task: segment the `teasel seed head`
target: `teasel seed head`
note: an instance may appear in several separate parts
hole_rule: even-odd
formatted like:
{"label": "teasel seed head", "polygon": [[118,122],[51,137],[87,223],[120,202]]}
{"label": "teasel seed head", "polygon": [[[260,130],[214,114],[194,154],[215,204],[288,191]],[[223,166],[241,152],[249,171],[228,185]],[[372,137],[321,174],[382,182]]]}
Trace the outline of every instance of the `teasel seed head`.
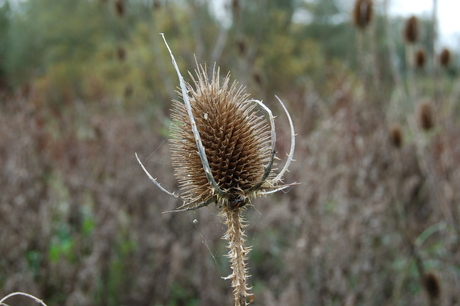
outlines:
{"label": "teasel seed head", "polygon": [[117,14],[120,18],[124,16],[125,12],[125,4],[123,0],[116,0],[114,4],[115,8]]}
{"label": "teasel seed head", "polygon": [[120,62],[124,62],[126,58],[126,51],[124,47],[122,46],[118,46],[116,52],[117,58]]}
{"label": "teasel seed head", "polygon": [[423,278],[423,282],[425,289],[428,294],[428,295],[431,300],[435,300],[438,299],[441,293],[441,287],[438,278],[434,273],[430,272],[425,274]]}
{"label": "teasel seed head", "polygon": [[244,55],[246,52],[246,42],[244,38],[242,37],[241,37],[237,39],[236,43],[238,51],[238,55]]}
{"label": "teasel seed head", "polygon": [[418,40],[419,36],[419,22],[416,16],[412,16],[406,20],[404,31],[404,38],[407,43],[411,43],[412,44],[416,42]]}
{"label": "teasel seed head", "polygon": [[451,54],[449,50],[450,49],[444,48],[441,52],[439,56],[439,62],[440,66],[444,67],[448,67],[450,63],[451,59]]}
{"label": "teasel seed head", "polygon": [[183,192],[182,196],[187,203],[214,202],[221,206],[230,205],[245,205],[239,202],[256,195],[250,192],[263,178],[265,166],[269,163],[271,156],[270,126],[265,118],[259,114],[254,104],[249,101],[243,87],[234,82],[230,86],[230,80],[228,75],[221,83],[219,79],[219,70],[213,69],[211,79],[207,77],[205,67],[201,66],[196,71],[196,77],[192,77],[193,85],[187,84],[190,102],[197,126],[213,176],[220,189],[229,194],[234,194],[234,198],[226,199],[220,199],[210,184],[205,174],[200,157],[197,153],[197,146],[186,109],[183,103],[177,101],[173,101],[171,117],[173,121],[171,128],[171,145],[172,161],[176,177]]}
{"label": "teasel seed head", "polygon": [[422,69],[425,67],[426,61],[426,54],[424,49],[421,48],[417,50],[415,56],[415,66],[420,69]]}
{"label": "teasel seed head", "polygon": [[390,128],[389,134],[391,143],[394,147],[398,149],[402,147],[403,145],[403,135],[401,127],[399,124],[393,124]]}
{"label": "teasel seed head", "polygon": [[[275,96],[286,113],[291,131],[291,146],[285,165],[276,176],[271,174],[276,152],[276,132],[273,113],[261,100],[249,99],[243,87],[234,82],[229,86],[229,75],[221,82],[219,78],[219,69],[213,68],[211,78],[207,76],[206,67],[197,65],[196,76],[190,75],[194,85],[185,82],[172,52],[162,32],[161,34],[169,52],[180,83],[180,95],[184,103],[173,100],[171,134],[170,140],[172,160],[176,176],[183,194],[168,191],[149,173],[136,154],[136,159],[148,177],[160,190],[184,204],[173,212],[193,210],[214,203],[223,208],[221,212],[228,229],[224,239],[228,240],[229,255],[232,272],[226,279],[232,279],[235,306],[244,306],[255,300],[246,281],[249,276],[246,265],[247,255],[251,248],[244,246],[244,221],[241,215],[251,198],[276,192],[295,184],[282,184],[283,178],[293,160],[295,145],[295,133],[293,123],[288,111],[279,97]],[[259,110],[265,113],[266,117],[259,114]]]}
{"label": "teasel seed head", "polygon": [[419,103],[418,110],[418,118],[420,126],[423,130],[427,131],[433,128],[435,123],[435,114],[434,107],[431,101],[427,100],[423,100]]}
{"label": "teasel seed head", "polygon": [[355,25],[360,29],[364,29],[369,25],[372,20],[373,14],[373,4],[372,0],[356,0],[355,3],[353,10],[353,20]]}

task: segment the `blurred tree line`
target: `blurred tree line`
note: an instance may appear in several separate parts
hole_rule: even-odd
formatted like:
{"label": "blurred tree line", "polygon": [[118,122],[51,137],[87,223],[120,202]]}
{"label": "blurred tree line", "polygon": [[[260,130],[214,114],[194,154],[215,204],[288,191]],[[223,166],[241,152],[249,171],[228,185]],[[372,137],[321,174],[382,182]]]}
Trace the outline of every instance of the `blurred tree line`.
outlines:
{"label": "blurred tree line", "polygon": [[[0,172],[0,290],[4,293],[27,290],[53,305],[221,305],[230,292],[220,276],[227,275],[225,254],[218,218],[211,208],[183,214],[160,214],[177,206],[176,202],[157,192],[134,160],[134,151],[146,160],[147,168],[160,176],[163,184],[177,191],[166,144],[170,101],[177,98],[177,77],[159,33],[164,33],[186,79],[191,80],[185,71],[194,71],[196,64],[218,65],[223,76],[229,71],[254,97],[272,103],[275,93],[287,102],[298,134],[295,166],[285,182],[304,182],[286,193],[257,201],[261,211],[248,209],[249,231],[255,249],[250,253],[256,301],[268,301],[263,305],[324,305],[353,304],[392,304],[419,305],[422,294],[411,255],[402,251],[406,246],[393,210],[399,203],[419,212],[411,204],[421,202],[422,211],[435,212],[416,226],[414,237],[443,217],[437,209],[429,207],[428,177],[441,175],[455,165],[455,153],[436,171],[424,173],[420,156],[432,154],[434,160],[454,146],[458,134],[452,122],[442,139],[434,132],[422,135],[420,155],[414,142],[422,133],[404,123],[397,130],[402,154],[389,144],[386,128],[390,120],[405,122],[415,107],[405,108],[410,95],[398,93],[399,87],[409,87],[407,52],[402,36],[405,19],[385,16],[378,5],[371,26],[361,31],[352,24],[352,14],[337,0],[204,1],[200,0],[36,0],[0,2],[0,159],[6,162]],[[448,270],[459,261],[448,253],[452,235],[444,233],[428,257],[441,250]],[[277,153],[282,158],[289,147],[289,128],[282,117],[277,122]],[[430,18],[419,18],[423,32],[418,46],[425,49],[429,59],[434,35]],[[417,95],[432,95],[433,89],[428,69],[415,71]],[[449,93],[454,86],[455,68],[450,68],[448,77],[439,85]],[[460,92],[454,91],[451,106],[443,111],[460,110],[455,102]],[[455,296],[451,273],[440,270]],[[458,182],[448,177],[446,187]],[[397,85],[397,72],[403,76]]]}
{"label": "blurred tree line", "polygon": [[[151,100],[154,96],[167,99],[174,85],[167,77],[172,72],[158,34],[164,32],[174,50],[187,60],[189,70],[193,69],[193,53],[199,62],[204,62],[211,66],[216,60],[223,71],[231,71],[240,82],[269,90],[266,94],[294,88],[307,80],[312,81],[318,92],[325,93],[328,89],[328,80],[348,71],[355,71],[360,59],[355,45],[356,33],[350,20],[350,13],[343,10],[335,0],[319,1],[301,1],[297,0],[256,2],[233,0],[218,8],[207,1],[148,1],[108,0],[76,1],[30,0],[18,2],[3,1],[0,10],[0,83],[4,91],[17,91],[32,84],[57,104],[64,99],[76,96],[91,100],[98,100],[101,94],[117,97],[122,101],[134,95],[133,100]],[[389,38],[385,35],[382,16],[377,10],[376,37],[377,47],[375,51],[380,63],[379,70],[383,81],[388,81],[389,71],[386,40],[396,39],[400,70],[404,67],[404,47],[400,35],[403,23],[401,19],[391,19],[393,37]],[[425,45],[430,40],[426,36]]]}

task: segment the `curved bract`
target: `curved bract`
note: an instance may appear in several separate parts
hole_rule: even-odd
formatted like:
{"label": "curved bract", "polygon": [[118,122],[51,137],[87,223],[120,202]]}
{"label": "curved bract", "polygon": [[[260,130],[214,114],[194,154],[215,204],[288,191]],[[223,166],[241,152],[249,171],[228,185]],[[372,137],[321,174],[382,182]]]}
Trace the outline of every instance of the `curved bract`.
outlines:
{"label": "curved bract", "polygon": [[272,174],[272,168],[276,155],[276,131],[273,113],[262,101],[251,99],[244,89],[235,82],[231,83],[228,74],[221,83],[219,76],[219,70],[215,65],[209,78],[204,67],[198,65],[195,75],[190,74],[193,84],[186,83],[181,75],[174,57],[166,41],[163,36],[179,78],[182,102],[174,100],[171,112],[171,157],[175,176],[183,193],[179,195],[167,191],[149,173],[136,155],[137,160],[149,178],[160,190],[177,199],[183,201],[183,205],[173,212],[192,210],[214,203],[222,209],[221,214],[228,229],[224,237],[228,242],[229,254],[232,272],[228,277],[232,282],[235,305],[240,306],[250,304],[254,299],[247,281],[249,276],[246,264],[249,247],[245,247],[244,221],[241,213],[252,198],[281,190],[291,185],[282,185],[282,178],[293,160],[295,145],[295,136],[293,124],[288,111],[281,100],[277,98],[287,115],[291,130],[291,142],[290,151],[285,165],[278,174]]}
{"label": "curved bract", "polygon": [[255,196],[269,194],[283,189],[291,185],[280,185],[283,176],[288,169],[293,157],[295,142],[294,128],[289,113],[281,100],[276,97],[287,114],[291,130],[291,146],[288,158],[282,170],[276,175],[271,173],[276,151],[276,135],[274,119],[271,111],[262,101],[251,99],[242,86],[238,86],[237,82],[230,83],[228,74],[221,83],[219,77],[219,69],[214,67],[210,78],[206,73],[206,67],[198,66],[195,76],[191,74],[193,85],[185,82],[179,70],[173,55],[165,39],[166,45],[179,78],[182,102],[174,100],[171,113],[172,123],[170,140],[173,166],[182,194],[178,195],[163,188],[148,172],[138,159],[144,171],[160,190],[184,203],[175,211],[193,210],[214,203],[221,207],[243,207]]}

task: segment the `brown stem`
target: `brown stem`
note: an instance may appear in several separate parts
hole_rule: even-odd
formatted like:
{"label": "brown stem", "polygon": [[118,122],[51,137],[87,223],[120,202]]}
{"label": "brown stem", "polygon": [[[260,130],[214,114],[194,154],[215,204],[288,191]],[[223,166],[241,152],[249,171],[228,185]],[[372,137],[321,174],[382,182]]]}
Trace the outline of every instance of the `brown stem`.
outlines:
{"label": "brown stem", "polygon": [[232,284],[235,303],[235,306],[247,306],[251,300],[252,301],[253,296],[250,292],[251,288],[247,284],[247,279],[249,278],[248,271],[246,266],[247,256],[251,248],[244,246],[245,238],[244,230],[245,225],[241,213],[243,209],[238,207],[239,208],[232,209],[225,207],[222,213],[225,218],[224,224],[226,224],[228,229],[224,237],[228,242],[229,253],[227,255],[230,260],[232,273],[223,279],[232,279]]}

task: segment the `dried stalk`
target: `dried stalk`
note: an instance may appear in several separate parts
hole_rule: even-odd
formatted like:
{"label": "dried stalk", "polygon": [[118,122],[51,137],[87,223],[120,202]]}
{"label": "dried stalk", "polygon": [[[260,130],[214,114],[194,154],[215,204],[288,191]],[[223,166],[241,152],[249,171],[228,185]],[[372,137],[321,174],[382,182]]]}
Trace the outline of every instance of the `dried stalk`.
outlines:
{"label": "dried stalk", "polygon": [[198,66],[195,76],[191,74],[193,85],[184,81],[172,52],[163,35],[164,41],[169,52],[179,80],[181,101],[174,100],[171,115],[173,123],[171,127],[171,159],[182,194],[167,191],[149,173],[135,154],[143,170],[154,184],[162,191],[183,203],[175,212],[199,209],[210,204],[215,204],[222,209],[221,213],[228,228],[225,238],[228,243],[232,273],[224,279],[231,279],[236,306],[246,306],[254,300],[247,282],[249,276],[246,265],[247,257],[250,248],[244,246],[244,223],[241,213],[252,198],[272,193],[286,188],[293,184],[282,184],[283,177],[293,159],[295,144],[295,134],[293,124],[288,112],[281,100],[277,98],[287,115],[291,130],[291,141],[290,151],[285,165],[277,175],[271,173],[275,158],[276,146],[276,138],[274,118],[270,109],[261,101],[250,99],[243,86],[238,86],[236,82],[231,83],[228,75],[221,81],[219,77],[219,69],[214,68],[210,77],[204,66]]}
{"label": "dried stalk", "polygon": [[235,301],[235,306],[244,306],[253,300],[253,296],[250,292],[251,288],[248,285],[247,279],[251,276],[248,273],[248,268],[246,267],[247,259],[247,255],[251,249],[250,247],[244,247],[245,238],[244,227],[246,227],[244,220],[241,214],[244,208],[235,208],[237,209],[224,208],[221,214],[225,219],[223,223],[227,226],[227,231],[224,237],[228,242],[229,253],[227,255],[231,263],[232,274],[231,274],[223,279],[231,279],[232,281],[233,292]]}

